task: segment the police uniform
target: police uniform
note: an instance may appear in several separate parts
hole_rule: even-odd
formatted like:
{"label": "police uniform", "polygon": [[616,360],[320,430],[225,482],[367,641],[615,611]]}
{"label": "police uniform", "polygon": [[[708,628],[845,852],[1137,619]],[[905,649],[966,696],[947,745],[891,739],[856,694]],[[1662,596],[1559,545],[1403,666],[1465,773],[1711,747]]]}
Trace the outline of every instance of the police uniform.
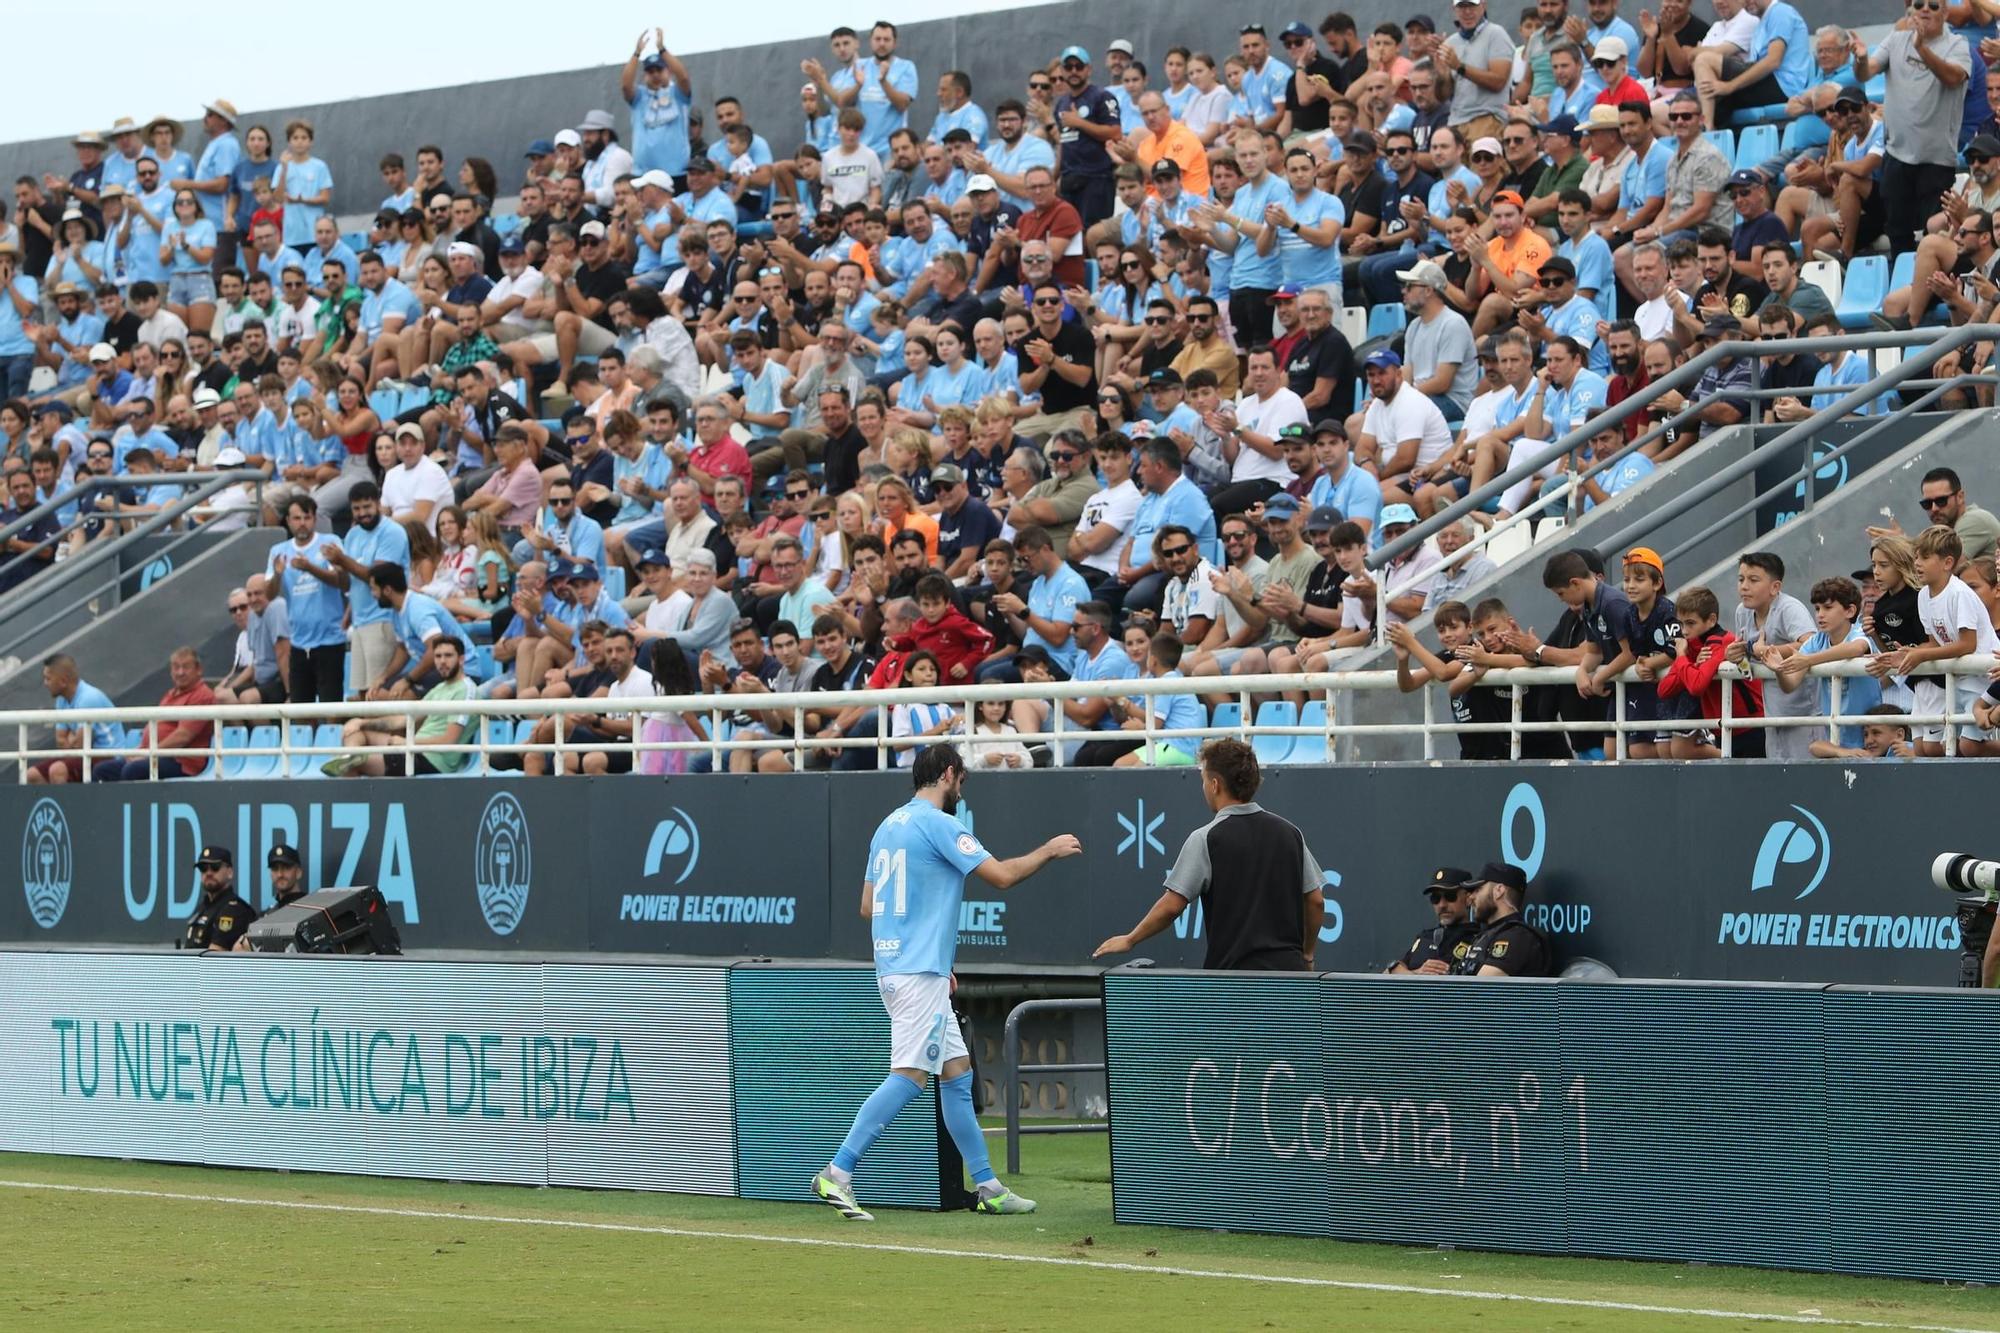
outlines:
{"label": "police uniform", "polygon": [[[197,906],[177,947],[194,950],[231,950],[259,914],[233,890],[216,896],[204,896]],[[227,847],[205,845],[197,859],[197,866],[214,863],[233,865],[233,856]]]}
{"label": "police uniform", "polygon": [[[1478,929],[1467,920],[1448,924],[1439,924],[1420,933],[1400,961],[1400,965],[1412,972],[1419,971],[1429,961],[1440,960],[1450,967],[1463,957],[1478,934]],[[1439,867],[1423,888],[1427,895],[1442,889],[1459,890],[1471,878],[1470,873],[1456,867]]]}
{"label": "police uniform", "polygon": [[[1553,953],[1545,936],[1515,911],[1483,925],[1463,954],[1452,963],[1451,975],[1478,976],[1483,967],[1491,966],[1510,976],[1544,977],[1554,975]],[[1489,862],[1471,882],[1504,884],[1525,896],[1527,876],[1516,866]]]}

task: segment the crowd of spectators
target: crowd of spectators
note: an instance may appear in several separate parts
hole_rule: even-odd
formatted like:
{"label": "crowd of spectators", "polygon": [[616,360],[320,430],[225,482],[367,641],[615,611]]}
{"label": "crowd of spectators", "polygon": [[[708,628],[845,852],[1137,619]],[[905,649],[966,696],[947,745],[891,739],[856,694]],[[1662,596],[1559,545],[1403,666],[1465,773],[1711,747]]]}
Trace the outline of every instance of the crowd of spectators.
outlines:
{"label": "crowd of spectators", "polygon": [[[7,543],[7,586],[176,500],[160,473],[237,469],[254,474],[187,521],[275,530],[269,557],[242,588],[243,646],[215,692],[222,700],[621,697],[674,685],[738,693],[978,681],[1185,675],[1188,694],[1061,704],[1074,763],[1180,762],[1192,741],[1140,756],[1141,731],[1234,695],[1223,676],[1322,667],[1387,631],[1415,682],[1447,677],[1462,717],[1490,706],[1469,682],[1506,655],[1579,666],[1578,700],[1598,701],[1619,654],[1537,639],[1495,605],[1458,599],[1493,568],[1469,539],[1639,434],[1637,413],[1376,573],[1366,554],[1716,343],[1840,331],[1840,315],[1813,276],[1878,252],[1913,254],[1912,279],[1877,314],[1887,324],[1984,321],[1993,310],[2000,143],[1985,71],[2000,29],[1985,9],[1916,0],[1875,47],[1834,26],[1812,33],[1789,0],[1716,0],[1713,17],[1541,0],[1506,25],[1477,0],[1456,0],[1450,22],[1243,24],[1233,53],[1068,46],[998,91],[937,70],[931,123],[911,115],[924,80],[892,23],[832,32],[828,58],[802,61],[798,121],[758,132],[730,89],[699,89],[658,29],[639,36],[616,82],[625,115],[592,108],[509,166],[384,145],[381,204],[362,235],[343,235],[311,123],[253,124],[225,100],[204,104],[199,149],[169,117],[77,135],[74,165],[20,180],[0,237],[0,428],[11,520],[59,502]],[[1828,406],[1870,375],[1866,356],[1838,351],[1734,360],[1651,404],[1652,421],[1697,405],[1698,418],[1578,483],[1587,510],[1748,416],[1751,379],[1797,391],[1768,409],[1788,421]],[[913,742],[963,724],[944,712],[847,708],[804,714],[809,734],[851,743],[814,761],[872,767],[879,734]],[[1708,653],[1811,654],[1812,612],[1738,590],[1750,620]],[[565,722],[589,772],[631,767],[634,718],[611,711]],[[1041,762],[1004,734],[1047,727],[1052,706],[1022,702],[976,720],[978,763]],[[731,733],[785,739],[801,719],[743,699]],[[1746,163],[1719,134],[1769,122],[1785,131],[1769,158]],[[1662,571],[1647,613],[1692,628],[1722,615],[1668,602]],[[1562,579],[1564,602],[1610,588],[1599,569]],[[1452,637],[1433,653],[1406,626],[1426,612]],[[1366,340],[1345,333],[1351,307],[1391,314]],[[1671,637],[1641,659],[1670,695]],[[665,718],[660,734],[706,739],[704,718]],[[1875,592],[1833,598],[1865,631]],[[776,750],[731,755],[744,768],[785,767]],[[1662,733],[1660,754],[1713,748]],[[120,483],[60,502],[82,477]]]}

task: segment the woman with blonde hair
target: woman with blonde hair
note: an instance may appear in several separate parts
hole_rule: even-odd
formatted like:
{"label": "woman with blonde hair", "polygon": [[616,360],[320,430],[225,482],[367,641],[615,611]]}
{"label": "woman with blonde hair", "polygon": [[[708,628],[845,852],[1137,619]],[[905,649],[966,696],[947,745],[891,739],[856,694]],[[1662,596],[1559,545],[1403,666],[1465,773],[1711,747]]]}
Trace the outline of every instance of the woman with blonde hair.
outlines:
{"label": "woman with blonde hair", "polygon": [[488,620],[507,602],[513,581],[514,567],[507,545],[500,532],[497,519],[491,511],[483,510],[466,515],[454,505],[445,512],[460,512],[463,523],[463,544],[472,554],[468,590],[459,598],[445,605],[461,621],[470,622]]}
{"label": "woman with blonde hair", "polygon": [[887,437],[884,447],[883,462],[911,493],[914,504],[926,504],[931,500],[932,438],[927,431],[912,426],[893,430]]}
{"label": "woman with blonde hair", "polygon": [[910,487],[900,477],[892,476],[881,479],[876,488],[879,533],[885,545],[892,549],[897,535],[906,528],[915,529],[924,537],[927,561],[934,566],[937,562],[938,527],[936,518],[921,509]]}

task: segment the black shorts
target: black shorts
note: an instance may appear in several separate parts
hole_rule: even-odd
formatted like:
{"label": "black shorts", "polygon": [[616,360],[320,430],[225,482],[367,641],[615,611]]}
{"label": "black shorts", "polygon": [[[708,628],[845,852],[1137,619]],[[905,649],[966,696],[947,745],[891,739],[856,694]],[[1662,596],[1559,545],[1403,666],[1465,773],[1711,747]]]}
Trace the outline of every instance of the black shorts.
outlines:
{"label": "black shorts", "polygon": [[385,775],[396,777],[434,775],[440,772],[425,755],[417,754],[409,756],[411,763],[405,766],[405,753],[397,752],[384,755]]}
{"label": "black shorts", "polygon": [[597,751],[606,754],[608,773],[619,774],[631,772],[633,759],[628,738],[607,735],[587,726],[577,725],[571,727],[565,742],[579,751]]}

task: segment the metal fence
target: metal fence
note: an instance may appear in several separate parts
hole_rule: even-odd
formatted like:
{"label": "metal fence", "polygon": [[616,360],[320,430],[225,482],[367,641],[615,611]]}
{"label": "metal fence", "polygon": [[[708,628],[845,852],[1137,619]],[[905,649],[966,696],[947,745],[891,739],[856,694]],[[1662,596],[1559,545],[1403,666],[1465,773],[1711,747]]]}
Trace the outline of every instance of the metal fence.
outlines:
{"label": "metal fence", "polygon": [[[1642,683],[1629,672],[1613,681],[1608,719],[1532,721],[1524,714],[1528,688],[1540,686],[1574,687],[1574,667],[1491,669],[1481,684],[1508,689],[1512,707],[1505,722],[1466,724],[1439,714],[1438,684],[1413,690],[1418,717],[1368,724],[1342,720],[1344,693],[1401,691],[1396,671],[1373,670],[1254,676],[1080,681],[745,695],[724,694],[626,699],[408,701],[13,711],[0,714],[25,783],[27,767],[44,759],[81,755],[86,781],[96,759],[146,756],[151,777],[163,758],[201,760],[201,776],[316,777],[315,760],[354,755],[461,754],[476,757],[463,774],[480,773],[495,754],[547,753],[557,774],[574,770],[582,753],[609,750],[705,753],[716,772],[733,753],[781,751],[796,771],[833,752],[873,749],[877,766],[889,766],[892,755],[941,739],[978,742],[966,725],[982,700],[1038,700],[1051,704],[1044,728],[1007,734],[1025,745],[1049,744],[1051,764],[1063,765],[1065,745],[1119,738],[1142,741],[1142,763],[1155,762],[1155,742],[1234,736],[1272,745],[1269,757],[1291,763],[1331,762],[1332,742],[1344,737],[1420,735],[1425,759],[1441,759],[1437,744],[1464,734],[1506,734],[1511,758],[1520,759],[1524,737],[1550,732],[1613,736],[1607,759],[1628,757],[1628,735],[1709,725],[1626,719],[1625,694]],[[1060,701],[1118,696],[1138,700],[1191,695],[1228,696],[1198,727],[1165,728],[1151,707],[1141,707],[1143,726],[1117,732],[1064,724]],[[949,704],[961,711],[957,730],[941,737],[893,736],[880,724],[871,735],[807,736],[805,715],[863,707],[884,718],[895,705]],[[575,742],[559,724],[548,741],[529,740],[525,723],[582,714],[641,718],[669,713],[702,722],[706,738]],[[1810,677],[1829,681],[1829,709],[1798,716],[1745,718],[1733,715],[1733,689],[1722,690],[1720,748],[1730,757],[1734,729],[1855,726],[1880,719],[1841,711],[1842,682],[1865,674],[1866,663],[1859,659],[1812,667]],[[205,745],[167,748],[143,747],[136,736],[114,753],[94,744],[94,725],[140,726],[214,723]],[[1943,678],[1951,701],[1961,680],[1986,679],[1996,659],[1976,656],[1920,666],[1914,675]],[[320,729],[352,719],[396,719],[379,729],[402,733],[393,744],[345,744]],[[1945,754],[1956,755],[1959,730],[1974,723],[1970,713],[1948,710],[1900,717],[1910,727],[1942,727]],[[738,732],[731,720],[746,711],[792,715],[792,735]],[[417,742],[423,721],[442,716],[470,727],[449,743]],[[1729,681],[1755,678],[1778,687],[1768,667],[1726,664],[1719,675]],[[75,729],[81,748],[64,748],[31,733],[58,726]],[[245,773],[228,771],[239,761],[255,761]]]}

